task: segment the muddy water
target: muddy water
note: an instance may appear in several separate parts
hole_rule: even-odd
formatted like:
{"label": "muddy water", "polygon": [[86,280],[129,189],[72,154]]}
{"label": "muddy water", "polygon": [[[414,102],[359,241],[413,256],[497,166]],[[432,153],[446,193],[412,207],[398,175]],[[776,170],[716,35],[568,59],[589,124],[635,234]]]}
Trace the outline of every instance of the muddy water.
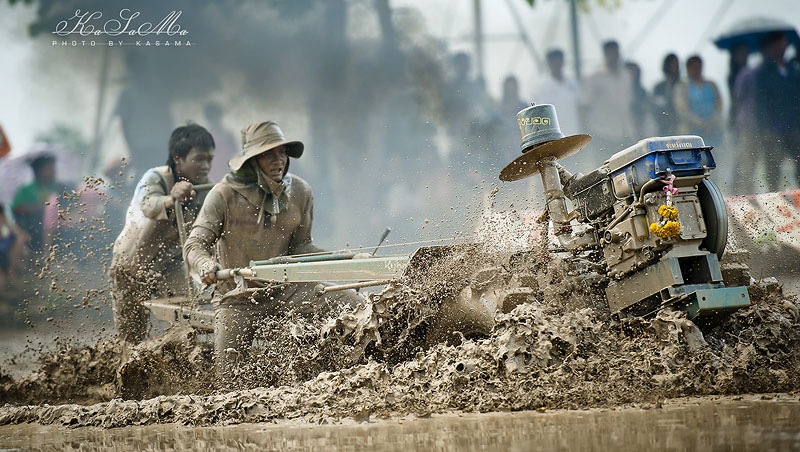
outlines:
{"label": "muddy water", "polygon": [[645,449],[662,450],[800,450],[800,398],[796,395],[778,395],[670,401],[660,405],[612,410],[605,410],[435,415],[426,419],[410,418],[335,425],[281,424],[245,424],[223,427],[187,427],[173,424],[112,429],[90,428],[70,429],[29,424],[0,427],[0,447],[6,449],[39,450],[95,450],[99,449],[164,451],[171,450],[325,450],[334,451],[357,450],[389,451],[398,450],[477,450],[500,451],[545,450],[601,450],[636,451]]}

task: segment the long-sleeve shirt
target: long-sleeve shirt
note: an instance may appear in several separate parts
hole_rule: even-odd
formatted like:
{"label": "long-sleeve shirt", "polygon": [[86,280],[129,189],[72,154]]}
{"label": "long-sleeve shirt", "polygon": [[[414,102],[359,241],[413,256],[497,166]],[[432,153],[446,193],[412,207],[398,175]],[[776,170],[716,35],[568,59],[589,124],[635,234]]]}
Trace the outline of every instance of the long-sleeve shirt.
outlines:
{"label": "long-sleeve shirt", "polygon": [[[137,185],[134,195],[126,214],[125,226],[115,242],[113,248],[112,269],[124,271],[131,274],[143,272],[157,272],[170,266],[180,264],[182,257],[179,235],[175,219],[174,209],[165,207],[175,181],[171,170],[167,165],[148,170]],[[199,192],[187,206],[185,220],[190,222],[202,204],[207,192]]]}
{"label": "long-sleeve shirt", "polygon": [[261,260],[283,255],[310,253],[322,251],[313,244],[311,233],[313,218],[313,197],[310,185],[299,177],[287,174],[280,183],[261,176],[258,181],[242,182],[229,174],[210,191],[186,242],[184,249],[189,269],[193,274],[202,275],[213,270],[218,266],[225,268],[234,268],[248,266],[251,260]]}

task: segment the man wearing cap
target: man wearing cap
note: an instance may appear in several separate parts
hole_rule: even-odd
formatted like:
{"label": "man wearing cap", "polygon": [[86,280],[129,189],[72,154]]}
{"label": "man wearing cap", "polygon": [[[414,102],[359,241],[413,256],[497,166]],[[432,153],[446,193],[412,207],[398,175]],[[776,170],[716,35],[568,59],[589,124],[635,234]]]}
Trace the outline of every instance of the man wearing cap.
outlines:
{"label": "man wearing cap", "polygon": [[[231,171],[210,191],[186,242],[184,251],[190,271],[207,284],[216,283],[215,271],[221,268],[235,268],[248,266],[251,260],[262,260],[278,256],[321,252],[312,242],[313,198],[310,184],[289,172],[289,157],[300,158],[305,147],[300,141],[288,141],[274,120],[249,124],[242,131],[242,149],[229,163]],[[355,291],[343,291],[319,298],[314,295],[314,284],[293,284],[268,288],[250,297],[225,297],[214,305],[215,359],[219,376],[229,381],[239,360],[245,357],[253,340],[259,319],[292,311],[308,316],[329,313],[337,308],[357,303],[360,299]],[[234,285],[228,281],[220,281],[217,288],[220,293],[230,291]]]}
{"label": "man wearing cap", "polygon": [[208,176],[213,158],[215,143],[210,133],[200,125],[191,123],[173,130],[168,143],[169,154],[165,165],[148,170],[138,184],[126,214],[125,226],[113,245],[113,255],[110,271],[115,325],[120,339],[133,343],[141,342],[147,334],[148,313],[143,304],[155,295],[170,296],[180,293],[188,281],[184,268],[177,219],[176,208],[183,208],[184,220],[191,222],[203,202],[207,191],[195,190],[195,185],[211,183]]}

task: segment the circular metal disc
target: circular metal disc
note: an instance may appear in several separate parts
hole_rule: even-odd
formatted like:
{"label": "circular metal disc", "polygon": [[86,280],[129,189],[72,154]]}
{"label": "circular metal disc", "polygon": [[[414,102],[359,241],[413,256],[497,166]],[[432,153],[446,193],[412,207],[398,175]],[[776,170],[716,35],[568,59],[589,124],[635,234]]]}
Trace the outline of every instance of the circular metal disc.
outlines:
{"label": "circular metal disc", "polygon": [[537,164],[540,160],[550,157],[557,159],[561,159],[574,154],[586,146],[592,140],[591,136],[584,134],[579,134],[551,141],[531,149],[515,159],[502,170],[499,176],[500,180],[507,181],[513,181],[525,178],[535,174],[539,171]]}
{"label": "circular metal disc", "polygon": [[715,183],[709,179],[703,179],[698,187],[698,197],[706,226],[707,231],[707,235],[700,246],[717,255],[720,260],[721,259],[727,243],[728,229],[728,216],[724,199],[722,193]]}

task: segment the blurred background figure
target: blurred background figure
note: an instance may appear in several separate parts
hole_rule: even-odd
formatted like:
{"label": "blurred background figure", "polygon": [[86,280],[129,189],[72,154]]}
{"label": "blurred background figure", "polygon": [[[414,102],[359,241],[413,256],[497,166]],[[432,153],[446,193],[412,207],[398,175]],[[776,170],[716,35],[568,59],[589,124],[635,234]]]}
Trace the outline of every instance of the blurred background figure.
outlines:
{"label": "blurred background figure", "polygon": [[625,63],[625,69],[629,72],[631,80],[632,103],[630,108],[636,136],[643,137],[651,136],[654,131],[650,121],[650,113],[652,110],[652,103],[646,90],[643,86],[641,80],[641,68],[637,63],[629,61]]}
{"label": "blurred background figure", "polygon": [[[754,20],[737,24],[733,31],[714,41],[718,47],[743,53],[760,50],[761,61],[756,67],[741,67],[735,79],[732,102],[736,104],[733,120],[737,152],[733,188],[735,193],[748,194],[764,190],[779,191],[785,188],[780,179],[786,158],[796,162],[800,140],[796,125],[800,119],[800,70],[796,64],[786,58],[786,52],[791,42],[795,44],[795,58],[800,37],[792,26],[779,21],[763,19]],[[757,184],[759,169],[763,170],[763,184]],[[799,178],[797,163],[794,163],[795,177]],[[740,63],[746,59],[739,55]],[[800,186],[800,179],[795,183]]]}
{"label": "blurred background figure", "polygon": [[687,59],[686,65],[687,75],[687,81],[679,84],[675,92],[675,104],[680,120],[680,133],[701,136],[706,144],[713,146],[722,146],[722,101],[717,85],[712,81],[703,78],[703,61],[699,55],[693,55]]}
{"label": "blurred background figure", "polygon": [[517,78],[509,74],[503,81],[502,98],[497,108],[498,112],[498,116],[497,121],[499,125],[496,140],[499,148],[496,153],[496,157],[493,163],[496,168],[501,168],[504,166],[519,153],[520,132],[516,122],[516,113],[530,105],[522,100],[519,94],[519,86]]}
{"label": "blurred background figure", "polygon": [[673,94],[676,86],[680,81],[680,71],[679,60],[676,54],[672,53],[665,56],[662,65],[662,72],[665,78],[655,85],[652,96],[654,117],[656,122],[658,135],[663,136],[669,136],[677,133],[679,120],[675,107]]}
{"label": "blurred background figure", "polygon": [[49,155],[41,155],[29,160],[34,176],[34,181],[22,187],[16,192],[12,205],[12,210],[15,218],[20,227],[30,236],[29,246],[32,251],[38,254],[43,251],[45,242],[44,217],[46,204],[55,194],[66,191],[70,188],[65,184],[57,181],[55,156]]}
{"label": "blurred background figure", "polygon": [[729,69],[729,73],[727,77],[727,85],[730,98],[730,103],[728,121],[728,126],[735,139],[737,132],[735,125],[739,103],[737,97],[735,87],[737,78],[742,72],[746,71],[747,67],[750,50],[746,43],[742,42],[737,44],[730,50]]}
{"label": "blurred background figure", "polygon": [[9,219],[5,205],[0,204],[0,288],[8,289],[17,287],[19,280],[24,246],[29,239],[29,235],[21,229]]}
{"label": "blurred background figure", "polygon": [[[563,51],[558,48],[551,48],[546,55],[546,59],[548,71],[543,80],[536,89],[532,101],[538,104],[553,104],[556,108],[560,128],[565,134],[570,135],[587,132],[583,127],[580,113],[581,91],[580,84],[574,79],[567,76],[564,72],[565,57]],[[578,163],[586,159],[581,153],[565,158],[562,164],[570,168],[580,166],[579,170],[585,172],[589,170],[588,165],[582,165]],[[518,131],[516,138],[517,148],[520,143],[520,136]],[[583,152],[595,152],[595,150],[587,150]]]}
{"label": "blurred background figure", "polygon": [[231,132],[223,125],[223,111],[221,106],[215,102],[210,102],[204,108],[204,115],[207,121],[206,129],[210,132],[214,139],[216,145],[215,152],[215,162],[209,175],[212,180],[219,181],[229,172],[228,162],[238,151],[240,147],[239,142]]}
{"label": "blurred background figure", "polygon": [[[764,37],[761,43],[762,62],[755,74],[755,118],[763,148],[766,154],[767,182],[770,191],[781,190],[780,173],[784,159],[793,159],[797,168],[797,159],[800,155],[800,71],[796,65],[786,61],[785,56],[789,43],[785,32],[779,31],[770,33]],[[797,184],[800,184],[800,172],[795,168]]]}
{"label": "blurred background figure", "polygon": [[491,101],[480,81],[470,76],[471,66],[470,56],[463,52],[458,52],[451,58],[453,75],[447,82],[442,97],[442,106],[449,143],[449,151],[448,158],[453,166],[464,166],[475,169],[480,166],[480,152],[473,152],[481,148],[470,137],[474,138],[474,131],[484,129],[483,123],[488,121]]}
{"label": "blurred background figure", "polygon": [[162,150],[165,145],[164,137],[168,137],[174,125],[171,112],[171,95],[153,87],[161,86],[164,75],[161,68],[150,60],[158,57],[149,52],[128,51],[124,53],[128,79],[119,97],[113,114],[119,117],[122,133],[129,150],[131,165],[136,176],[143,174],[146,170],[162,161]]}
{"label": "blurred background figure", "polygon": [[581,153],[582,172],[587,172],[596,168],[610,156],[638,140],[631,112],[633,97],[631,88],[632,84],[630,73],[624,69],[621,62],[619,44],[612,40],[603,43],[604,66],[586,79],[583,86],[582,111],[586,130],[594,138],[589,147]]}
{"label": "blurred background figure", "polygon": [[555,106],[558,113],[559,126],[566,135],[571,135],[584,132],[579,114],[579,104],[581,96],[580,86],[574,79],[567,77],[564,73],[564,55],[562,49],[552,49],[547,52],[546,57],[548,72],[536,90],[532,101],[538,104],[551,104]]}

